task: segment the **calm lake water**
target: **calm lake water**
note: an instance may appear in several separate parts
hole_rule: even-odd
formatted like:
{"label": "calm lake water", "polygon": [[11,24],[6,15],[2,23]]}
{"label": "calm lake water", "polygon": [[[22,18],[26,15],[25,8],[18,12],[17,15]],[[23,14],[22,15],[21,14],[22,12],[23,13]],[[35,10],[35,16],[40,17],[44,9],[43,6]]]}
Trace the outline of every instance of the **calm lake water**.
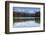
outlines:
{"label": "calm lake water", "polygon": [[[39,20],[40,22],[39,18],[34,18],[34,20],[30,20],[19,22],[15,22],[13,25],[14,28],[19,28],[30,27],[39,27],[40,25],[40,24]],[[33,18],[32,17],[32,19],[33,19]]]}

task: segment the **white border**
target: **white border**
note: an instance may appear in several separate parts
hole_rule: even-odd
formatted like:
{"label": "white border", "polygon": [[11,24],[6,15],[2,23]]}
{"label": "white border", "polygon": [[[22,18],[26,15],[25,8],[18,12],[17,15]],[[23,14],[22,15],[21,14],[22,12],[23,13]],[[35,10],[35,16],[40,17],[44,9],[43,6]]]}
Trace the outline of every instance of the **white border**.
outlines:
{"label": "white border", "polygon": [[[29,4],[24,4],[14,3],[10,3],[9,6],[9,15],[10,13],[9,18],[9,31],[12,32],[16,32],[27,31],[34,31],[39,30],[43,30],[43,5],[39,5]],[[36,27],[28,28],[13,28],[13,7],[35,7],[40,8],[40,14],[41,14],[40,18],[41,22],[40,23],[40,27]]]}

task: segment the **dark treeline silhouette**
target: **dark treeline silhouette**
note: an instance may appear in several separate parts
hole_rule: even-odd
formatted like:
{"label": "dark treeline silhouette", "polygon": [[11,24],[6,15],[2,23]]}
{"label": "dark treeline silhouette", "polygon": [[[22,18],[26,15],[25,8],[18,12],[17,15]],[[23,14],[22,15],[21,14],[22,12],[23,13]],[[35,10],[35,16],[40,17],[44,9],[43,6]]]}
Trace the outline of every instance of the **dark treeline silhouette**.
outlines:
{"label": "dark treeline silhouette", "polygon": [[35,15],[35,17],[40,17],[40,12],[36,12]]}
{"label": "dark treeline silhouette", "polygon": [[31,13],[33,14],[27,13],[21,13],[13,12],[13,16],[16,17],[40,17],[40,12],[36,12],[35,14]]}

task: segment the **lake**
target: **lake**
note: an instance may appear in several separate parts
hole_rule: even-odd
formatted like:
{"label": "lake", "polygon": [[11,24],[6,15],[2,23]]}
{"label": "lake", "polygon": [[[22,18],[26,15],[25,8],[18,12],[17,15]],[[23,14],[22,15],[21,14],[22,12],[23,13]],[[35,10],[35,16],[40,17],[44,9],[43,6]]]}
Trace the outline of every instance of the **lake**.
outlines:
{"label": "lake", "polygon": [[[40,18],[39,17],[35,18],[37,17],[31,18],[29,16],[29,19],[27,16],[26,20],[28,18],[29,20],[17,22],[16,21],[13,23],[13,27],[16,28],[22,28],[33,27],[39,27],[40,25]],[[22,18],[21,17],[21,19],[22,19]]]}

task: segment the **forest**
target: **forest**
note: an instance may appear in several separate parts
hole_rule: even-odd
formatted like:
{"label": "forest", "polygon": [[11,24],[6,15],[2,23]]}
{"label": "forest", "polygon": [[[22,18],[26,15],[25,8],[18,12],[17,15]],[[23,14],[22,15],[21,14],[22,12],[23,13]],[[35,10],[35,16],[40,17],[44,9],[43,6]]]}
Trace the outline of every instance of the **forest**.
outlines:
{"label": "forest", "polygon": [[13,12],[13,17],[40,17],[40,12],[36,12],[35,14],[31,13],[25,13]]}

